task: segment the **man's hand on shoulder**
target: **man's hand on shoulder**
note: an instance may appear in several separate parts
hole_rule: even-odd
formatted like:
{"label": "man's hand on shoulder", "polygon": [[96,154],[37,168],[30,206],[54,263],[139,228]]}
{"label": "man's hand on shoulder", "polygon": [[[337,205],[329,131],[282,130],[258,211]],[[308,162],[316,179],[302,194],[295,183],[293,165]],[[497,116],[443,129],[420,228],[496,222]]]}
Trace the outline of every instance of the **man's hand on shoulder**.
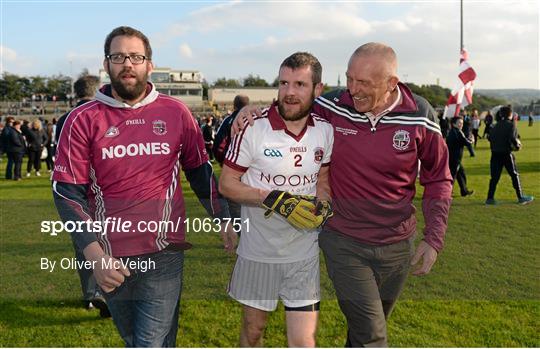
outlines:
{"label": "man's hand on shoulder", "polygon": [[249,105],[242,108],[238,113],[232,125],[231,130],[231,137],[232,137],[239,133],[245,126],[245,121],[247,121],[251,127],[252,125],[253,127],[254,121],[253,113],[257,116],[261,116],[262,114],[261,109],[256,106]]}
{"label": "man's hand on shoulder", "polygon": [[433,266],[437,259],[438,254],[436,250],[426,242],[422,240],[418,246],[416,250],[415,254],[411,261],[411,266],[415,266],[422,258],[422,265],[411,273],[416,276],[420,276],[428,274]]}

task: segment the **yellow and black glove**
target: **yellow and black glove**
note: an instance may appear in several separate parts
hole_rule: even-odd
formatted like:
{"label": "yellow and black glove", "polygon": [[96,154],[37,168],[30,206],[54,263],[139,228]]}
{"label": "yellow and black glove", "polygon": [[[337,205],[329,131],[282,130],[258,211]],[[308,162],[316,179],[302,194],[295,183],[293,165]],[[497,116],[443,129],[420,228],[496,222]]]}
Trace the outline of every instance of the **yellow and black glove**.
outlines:
{"label": "yellow and black glove", "polygon": [[289,223],[295,227],[301,229],[314,229],[321,225],[323,221],[323,216],[314,214],[316,208],[314,196],[300,195],[293,195],[287,192],[276,190],[274,190],[267,196],[263,202],[263,206],[269,210],[265,212],[265,217],[268,218],[275,212],[286,218]]}
{"label": "yellow and black glove", "polygon": [[332,206],[330,201],[326,200],[322,200],[317,203],[315,211],[315,215],[318,216],[322,217],[322,220],[321,225],[324,225],[329,218],[333,216],[333,211]]}

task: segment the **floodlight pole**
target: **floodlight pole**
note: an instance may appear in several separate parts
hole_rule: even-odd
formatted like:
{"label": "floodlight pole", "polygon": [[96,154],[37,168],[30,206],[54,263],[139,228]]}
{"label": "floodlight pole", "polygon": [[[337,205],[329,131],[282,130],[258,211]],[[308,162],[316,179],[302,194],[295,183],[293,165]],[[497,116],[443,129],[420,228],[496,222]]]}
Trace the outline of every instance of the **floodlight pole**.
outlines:
{"label": "floodlight pole", "polygon": [[463,0],[460,0],[460,52],[463,51],[464,46],[463,41]]}

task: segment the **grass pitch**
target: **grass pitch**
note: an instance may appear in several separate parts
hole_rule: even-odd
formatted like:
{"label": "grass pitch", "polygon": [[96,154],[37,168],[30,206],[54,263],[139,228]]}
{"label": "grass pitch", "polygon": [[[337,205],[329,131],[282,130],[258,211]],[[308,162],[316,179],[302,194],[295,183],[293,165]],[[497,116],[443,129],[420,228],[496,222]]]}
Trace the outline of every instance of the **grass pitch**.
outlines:
{"label": "grass pitch", "polygon": [[[460,198],[456,183],[445,247],[431,273],[421,278],[411,276],[389,322],[389,345],[403,347],[540,347],[540,307],[540,123],[528,128],[526,122],[519,122],[519,129],[524,147],[516,156],[525,194],[536,196],[536,201],[526,207],[517,205],[509,176],[504,172],[495,194],[500,205],[491,207],[484,206],[489,180],[489,143],[483,139],[479,141],[475,158],[463,157],[470,188],[476,191],[472,197]],[[111,320],[99,318],[97,311],[88,311],[82,308],[77,271],[56,269],[53,273],[40,269],[40,258],[60,259],[73,256],[71,241],[65,232],[55,237],[40,233],[40,221],[58,219],[52,200],[49,181],[46,177],[26,179],[19,182],[0,180],[0,346],[5,347],[119,347],[123,344]],[[225,290],[235,258],[224,254],[218,235],[210,233],[191,233],[187,238],[195,247],[186,254],[182,304],[177,345],[184,347],[237,347],[240,324],[240,306],[226,297]],[[317,339],[319,347],[339,347],[345,344],[346,324],[337,303],[321,259],[323,297]],[[286,347],[283,310],[281,306],[270,318],[265,335],[265,346]],[[204,217],[204,212],[184,181],[188,217]],[[422,190],[419,185],[416,203],[418,209],[419,229],[423,228],[420,201]],[[3,178],[6,160],[4,156],[0,169]]]}

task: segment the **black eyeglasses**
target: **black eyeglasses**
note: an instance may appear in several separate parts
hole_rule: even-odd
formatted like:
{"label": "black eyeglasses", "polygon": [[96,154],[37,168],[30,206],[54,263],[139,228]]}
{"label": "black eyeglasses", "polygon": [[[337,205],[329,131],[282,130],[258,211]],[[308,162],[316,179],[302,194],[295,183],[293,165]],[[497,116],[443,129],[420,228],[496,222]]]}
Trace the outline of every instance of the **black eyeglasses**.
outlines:
{"label": "black eyeglasses", "polygon": [[125,54],[111,54],[105,56],[108,60],[114,64],[124,64],[125,60],[129,58],[130,62],[135,65],[144,63],[144,62],[147,58],[146,56],[137,54],[123,55]]}

